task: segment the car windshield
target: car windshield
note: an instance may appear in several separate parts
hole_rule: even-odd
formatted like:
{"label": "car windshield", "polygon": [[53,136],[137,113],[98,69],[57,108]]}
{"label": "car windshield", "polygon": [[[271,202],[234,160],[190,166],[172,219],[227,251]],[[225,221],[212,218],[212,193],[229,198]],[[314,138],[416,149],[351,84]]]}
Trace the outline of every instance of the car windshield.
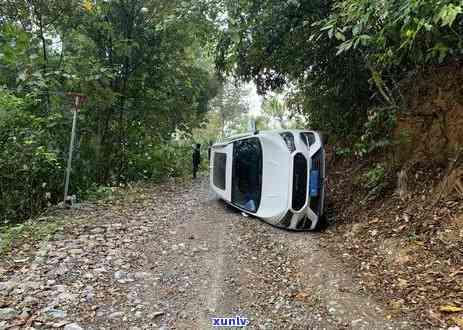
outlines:
{"label": "car windshield", "polygon": [[253,213],[257,212],[260,204],[262,184],[262,151],[260,142],[258,138],[252,138],[234,142],[233,161],[232,199],[232,203],[243,209]]}

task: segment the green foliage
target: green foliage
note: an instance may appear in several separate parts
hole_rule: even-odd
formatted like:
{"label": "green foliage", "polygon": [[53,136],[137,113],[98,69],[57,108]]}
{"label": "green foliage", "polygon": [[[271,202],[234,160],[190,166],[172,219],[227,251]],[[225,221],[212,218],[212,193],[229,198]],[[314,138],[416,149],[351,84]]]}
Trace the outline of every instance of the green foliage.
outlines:
{"label": "green foliage", "polygon": [[189,0],[162,2],[150,0],[126,0],[77,2],[73,0],[25,1],[6,1],[0,7],[0,222],[11,222],[36,215],[48,205],[58,202],[62,197],[65,165],[67,159],[72,117],[73,100],[65,97],[64,92],[80,92],[88,97],[78,116],[76,145],[74,152],[70,192],[85,197],[105,196],[106,192],[97,187],[115,186],[133,180],[158,180],[187,174],[191,164],[191,138],[187,140],[175,138],[175,131],[184,130],[189,134],[205,120],[210,100],[217,94],[218,88],[209,52],[215,36],[217,11],[214,1],[195,1]]}
{"label": "green foliage", "polygon": [[17,246],[26,242],[30,243],[49,239],[53,235],[61,230],[63,225],[62,221],[54,219],[52,220],[32,222],[30,221],[20,224],[5,226],[0,227],[0,256],[9,252],[15,246]]}
{"label": "green foliage", "polygon": [[216,113],[216,118],[219,122],[220,128],[221,129],[220,136],[222,138],[236,133],[242,129],[242,125],[248,120],[249,105],[244,100],[248,93],[248,92],[240,83],[229,80],[221,83],[218,88],[218,92],[216,96],[210,104],[212,112]]}
{"label": "green foliage", "polygon": [[[286,87],[290,88],[288,107],[291,112],[305,115],[311,128],[322,130],[349,140],[358,140],[357,153],[363,155],[373,150],[383,149],[390,144],[390,127],[396,113],[407,109],[401,91],[399,81],[420,65],[438,65],[462,56],[463,42],[463,5],[461,0],[392,0],[380,1],[367,0],[267,1],[249,0],[237,1],[225,1],[228,12],[228,21],[218,44],[216,64],[220,71],[226,73],[232,72],[243,79],[255,81],[261,93]],[[384,117],[385,124],[371,119],[371,111],[378,113],[378,118]]]}
{"label": "green foliage", "polygon": [[348,147],[343,147],[345,148],[337,148],[335,151],[336,156],[339,157],[344,158],[342,157],[348,158],[352,156],[353,154],[353,153],[352,149]]}
{"label": "green foliage", "polygon": [[183,141],[177,141],[173,140],[146,147],[143,153],[137,154],[132,154],[129,160],[131,171],[128,176],[132,179],[137,180],[143,179],[144,180],[149,179],[157,181],[161,181],[167,177],[180,177],[185,176],[191,172],[192,165],[192,144],[188,145]]}
{"label": "green foliage", "polygon": [[357,54],[336,55],[337,42],[323,34],[314,39],[309,37],[319,30],[314,24],[330,15],[331,1],[320,0],[316,1],[266,1],[248,0],[239,2],[233,1],[226,1],[229,12],[228,28],[224,32],[218,45],[216,65],[223,72],[233,72],[243,80],[254,80],[260,93],[278,90],[286,85],[290,85],[292,94],[288,103],[288,110],[294,114],[302,114],[306,116],[311,127],[346,137],[361,130],[371,95],[368,80],[368,71],[365,67],[361,55]]}
{"label": "green foliage", "polygon": [[53,140],[48,125],[48,120],[57,120],[51,117],[45,118],[36,116],[27,112],[26,108],[34,105],[34,97],[29,95],[22,99],[0,90],[1,119],[0,124],[0,208],[1,222],[7,222],[19,217],[26,218],[31,216],[49,203],[56,201],[62,185],[63,167],[53,146]]}
{"label": "green foliage", "polygon": [[354,149],[357,155],[362,157],[373,152],[383,151],[387,148],[393,145],[391,134],[396,124],[396,112],[394,107],[376,107],[368,110],[368,118],[364,125],[364,129],[363,133],[355,144]]}
{"label": "green foliage", "polygon": [[91,201],[106,200],[110,200],[116,197],[117,195],[114,188],[106,186],[99,186],[95,184],[90,187],[86,189],[83,193],[81,197],[86,200]]}
{"label": "green foliage", "polygon": [[354,49],[363,49],[372,63],[386,67],[407,64],[422,64],[432,62],[442,63],[448,56],[461,54],[463,42],[461,35],[462,29],[461,22],[463,10],[463,5],[460,0],[437,0],[407,1],[389,0],[379,3],[369,0],[343,0],[336,3],[332,15],[324,21],[322,30],[342,42],[338,47],[339,54]]}
{"label": "green foliage", "polygon": [[407,237],[408,241],[413,242],[414,242],[418,241],[418,237],[419,238],[417,234],[416,235],[416,230],[415,228],[411,228],[407,234]]}
{"label": "green foliage", "polygon": [[388,173],[386,164],[382,163],[379,163],[364,172],[354,178],[354,184],[356,185],[361,189],[367,192],[367,197],[368,199],[379,197],[381,193],[383,193],[388,186]]}
{"label": "green foliage", "polygon": [[406,106],[401,93],[397,81],[403,78],[410,71],[421,65],[437,65],[461,56],[463,47],[462,33],[463,3],[459,0],[431,0],[411,1],[387,0],[380,3],[369,0],[340,0],[335,2],[330,16],[316,23],[320,29],[313,37],[324,35],[338,42],[337,54],[341,56],[348,54],[361,54],[365,66],[370,72],[370,81],[381,97],[381,101],[385,103],[396,111],[404,111]]}

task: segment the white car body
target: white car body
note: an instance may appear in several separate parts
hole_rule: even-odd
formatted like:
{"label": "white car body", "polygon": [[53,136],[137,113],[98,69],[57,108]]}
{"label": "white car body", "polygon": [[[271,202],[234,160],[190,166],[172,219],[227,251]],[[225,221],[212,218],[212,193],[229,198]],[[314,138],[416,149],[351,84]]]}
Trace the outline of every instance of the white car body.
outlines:
{"label": "white car body", "polygon": [[217,143],[211,147],[210,166],[210,187],[224,201],[246,213],[258,217],[275,226],[291,230],[312,230],[317,228],[323,216],[324,206],[325,154],[321,135],[315,131],[299,130],[280,130],[276,131],[266,131],[232,137],[223,142]]}

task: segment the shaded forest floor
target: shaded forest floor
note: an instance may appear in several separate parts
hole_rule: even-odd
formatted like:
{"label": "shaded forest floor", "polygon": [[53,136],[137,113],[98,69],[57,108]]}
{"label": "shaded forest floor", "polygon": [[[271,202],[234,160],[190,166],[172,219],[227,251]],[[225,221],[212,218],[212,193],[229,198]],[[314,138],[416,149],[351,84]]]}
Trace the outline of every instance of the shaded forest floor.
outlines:
{"label": "shaded forest floor", "polygon": [[356,179],[373,165],[367,162],[339,161],[329,169],[329,200],[328,211],[330,215],[331,225],[321,239],[321,246],[339,257],[343,264],[359,276],[358,281],[362,287],[388,306],[391,313],[390,317],[399,316],[411,318],[423,323],[423,328],[436,328],[459,327],[463,330],[463,204],[458,194],[441,195],[437,187],[446,180],[447,170],[437,164],[429,162],[416,163],[408,169],[408,190],[401,198],[395,190],[396,182],[391,182],[381,195],[368,198],[366,193],[359,188]]}
{"label": "shaded forest floor", "polygon": [[[393,308],[373,297],[365,279],[366,271],[353,272],[339,261],[346,257],[335,249],[328,253],[335,245],[329,240],[340,227],[331,227],[323,233],[293,233],[279,230],[252,218],[245,218],[222,203],[209,198],[208,183],[203,180],[195,182],[187,181],[154,186],[137,187],[121,192],[114,198],[91,204],[83,204],[80,209],[56,212],[30,225],[17,236],[3,253],[0,269],[0,328],[19,329],[31,326],[37,329],[63,328],[67,330],[92,329],[210,329],[213,317],[240,315],[249,319],[251,329],[424,329],[427,324],[392,313]],[[48,229],[37,236],[34,230],[46,224]]]}

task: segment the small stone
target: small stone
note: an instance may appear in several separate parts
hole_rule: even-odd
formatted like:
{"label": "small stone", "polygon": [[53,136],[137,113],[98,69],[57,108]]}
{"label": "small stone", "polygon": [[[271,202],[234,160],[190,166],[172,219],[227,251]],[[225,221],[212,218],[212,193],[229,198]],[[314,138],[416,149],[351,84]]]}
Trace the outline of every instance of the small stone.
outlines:
{"label": "small stone", "polygon": [[55,288],[56,291],[62,293],[62,292],[66,292],[66,286],[62,285],[56,285]]}
{"label": "small stone", "polygon": [[66,302],[75,302],[76,298],[77,300],[77,295],[75,294],[70,293],[66,292],[63,292],[58,295],[56,299],[57,299],[57,301],[61,303]]}
{"label": "small stone", "polygon": [[8,282],[0,282],[0,292],[5,294],[9,294],[17,285],[17,283],[10,281],[6,281]]}
{"label": "small stone", "polygon": [[55,270],[53,271],[53,275],[58,276],[62,276],[66,274],[69,270],[66,265],[62,264],[58,266],[57,266]]}
{"label": "small stone", "polygon": [[25,297],[22,303],[22,305],[29,307],[33,306],[39,303],[39,300],[37,298],[30,296],[26,296],[28,297]]}
{"label": "small stone", "polygon": [[29,281],[31,282],[25,282],[20,286],[24,289],[22,290],[36,290],[40,288],[41,287],[41,283],[37,282]]}
{"label": "small stone", "polygon": [[101,267],[99,268],[94,269],[94,272],[97,274],[104,273],[108,271],[103,267]]}
{"label": "small stone", "polygon": [[133,274],[134,278],[138,280],[141,280],[147,277],[150,274],[143,272],[137,272]]}
{"label": "small stone", "polygon": [[87,287],[83,289],[83,293],[87,302],[91,302],[93,299],[95,295],[93,287],[89,286],[87,286]]}
{"label": "small stone", "polygon": [[121,318],[123,315],[123,313],[121,312],[115,312],[111,314],[107,317],[112,320],[115,319]]}
{"label": "small stone", "polygon": [[24,310],[23,310],[19,316],[20,318],[24,319],[28,319],[30,317],[30,313],[28,312],[31,310],[26,309]]}
{"label": "small stone", "polygon": [[17,312],[15,309],[11,308],[1,308],[0,311],[0,320],[10,320],[16,317],[18,313]]}
{"label": "small stone", "polygon": [[[48,325],[49,325],[54,328],[61,328],[70,322],[67,321],[65,320],[62,321],[60,321],[47,324]],[[30,329],[31,330],[34,328]]]}
{"label": "small stone", "polygon": [[62,310],[54,309],[49,309],[47,312],[48,315],[54,318],[64,319],[66,316],[66,312]]}
{"label": "small stone", "polygon": [[71,249],[70,248],[69,253],[74,256],[83,254],[83,250],[81,249]]}
{"label": "small stone", "polygon": [[116,271],[114,274],[114,279],[119,280],[125,279],[127,277],[127,273],[122,271]]}
{"label": "small stone", "polygon": [[87,273],[82,276],[86,279],[93,279],[94,278],[93,274],[89,273]]}
{"label": "small stone", "polygon": [[101,227],[97,227],[93,229],[92,228],[91,233],[96,234],[104,233],[105,231],[105,229]]}
{"label": "small stone", "polygon": [[66,325],[64,328],[64,330],[83,330],[83,328],[79,326],[79,325],[75,323],[73,323]]}

